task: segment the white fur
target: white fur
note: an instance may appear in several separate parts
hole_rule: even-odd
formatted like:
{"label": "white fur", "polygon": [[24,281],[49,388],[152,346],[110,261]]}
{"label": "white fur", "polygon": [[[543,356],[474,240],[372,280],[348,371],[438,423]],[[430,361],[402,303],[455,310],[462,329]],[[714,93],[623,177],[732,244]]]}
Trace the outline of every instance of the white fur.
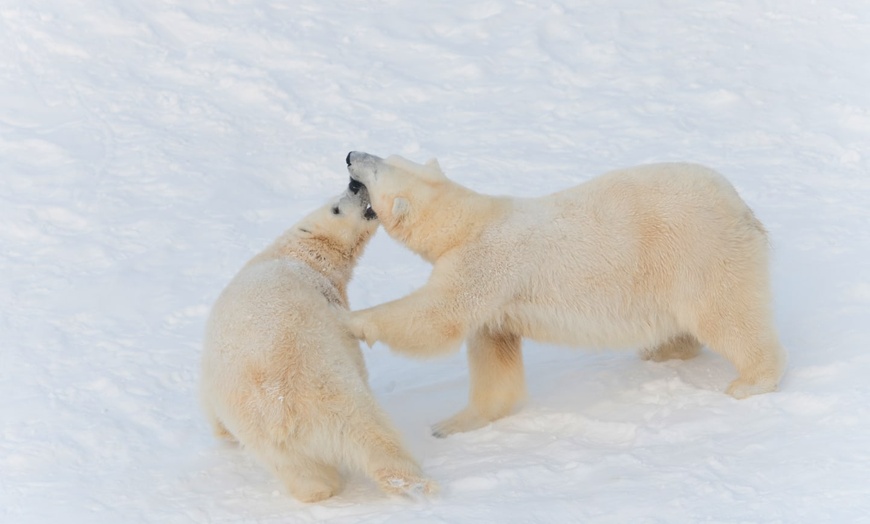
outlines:
{"label": "white fur", "polygon": [[[519,341],[525,337],[545,342],[587,347],[640,348],[645,359],[692,358],[703,343],[732,362],[740,375],[727,389],[737,399],[775,389],[783,371],[785,358],[773,326],[768,271],[768,246],[765,230],[724,177],[703,166],[691,164],[655,164],[614,171],[567,190],[539,198],[511,198],[480,195],[445,178],[435,161],[422,166],[396,156],[385,160],[365,153],[350,153],[349,174],[367,186],[373,206],[388,233],[434,264],[428,283],[405,298],[352,314],[351,331],[371,344],[379,339],[398,352],[423,356],[453,351],[467,338],[471,373],[471,396],[468,408],[435,427],[439,435],[476,428],[510,412],[525,392]],[[404,199],[401,215],[392,215],[393,201]]]}
{"label": "white fur", "polygon": [[331,497],[342,488],[339,467],[346,466],[363,471],[388,493],[431,491],[435,486],[423,477],[419,467],[402,446],[398,434],[375,402],[367,383],[367,374],[358,342],[344,329],[347,306],[346,289],[355,261],[376,229],[377,221],[366,221],[363,216],[368,196],[350,194],[313,212],[244,266],[216,301],[208,321],[203,352],[201,392],[203,406],[218,436],[236,439],[284,482],[287,489],[301,501],[312,502]]}

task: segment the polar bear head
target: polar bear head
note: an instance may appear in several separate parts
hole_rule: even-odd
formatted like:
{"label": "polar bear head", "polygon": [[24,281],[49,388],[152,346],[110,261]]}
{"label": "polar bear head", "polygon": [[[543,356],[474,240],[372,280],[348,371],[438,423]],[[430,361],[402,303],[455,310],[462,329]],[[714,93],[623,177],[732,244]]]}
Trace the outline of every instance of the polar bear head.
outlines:
{"label": "polar bear head", "polygon": [[369,201],[369,194],[366,188],[359,188],[355,191],[347,190],[334,198],[299,221],[294,228],[298,237],[302,240],[314,241],[319,248],[328,248],[350,258],[356,258],[376,231],[379,223]]}
{"label": "polar bear head", "polygon": [[443,173],[437,161],[433,159],[425,164],[418,164],[396,155],[384,159],[377,156],[361,152],[350,152],[346,159],[351,180],[349,191],[366,188],[371,196],[371,205],[384,227],[391,236],[402,236],[402,230],[412,228],[414,223],[424,220],[430,209],[452,184]]}

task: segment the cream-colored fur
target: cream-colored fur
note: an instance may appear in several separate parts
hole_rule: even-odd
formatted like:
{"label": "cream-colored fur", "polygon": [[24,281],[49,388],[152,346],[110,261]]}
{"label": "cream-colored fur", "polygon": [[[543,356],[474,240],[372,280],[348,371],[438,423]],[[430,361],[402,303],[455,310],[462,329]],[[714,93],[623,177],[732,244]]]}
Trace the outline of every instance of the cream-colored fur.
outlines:
{"label": "cream-colored fur", "polygon": [[395,429],[375,401],[367,383],[367,373],[358,342],[345,328],[348,304],[346,289],[354,264],[377,227],[377,221],[364,218],[368,197],[364,190],[355,195],[350,192],[307,216],[244,266],[218,298],[208,320],[203,353],[201,392],[203,407],[218,436],[237,440],[280,478],[293,496],[308,503],[334,496],[343,487],[339,467],[346,466],[364,472],[387,493],[430,492],[436,486],[423,477],[420,468],[404,448]]}
{"label": "cream-colored fur", "polygon": [[512,198],[481,195],[446,179],[435,160],[423,166],[396,156],[385,159],[354,151],[347,156],[350,176],[367,186],[376,212],[387,233],[434,264],[428,283],[406,297],[351,314],[351,332],[371,345],[379,340],[399,352],[420,357],[455,351],[467,338],[471,380],[469,407],[434,427],[436,436],[474,429],[509,413],[525,393],[520,339],[526,337],[544,342],[588,347],[641,348],[642,357],[653,360],[695,357],[702,343],[734,363],[739,376],[726,391],[738,399],[776,389],[786,361],[773,326],[768,270],[768,244],[764,228],[722,175],[695,164],[655,164],[610,172],[573,188],[538,198]]}

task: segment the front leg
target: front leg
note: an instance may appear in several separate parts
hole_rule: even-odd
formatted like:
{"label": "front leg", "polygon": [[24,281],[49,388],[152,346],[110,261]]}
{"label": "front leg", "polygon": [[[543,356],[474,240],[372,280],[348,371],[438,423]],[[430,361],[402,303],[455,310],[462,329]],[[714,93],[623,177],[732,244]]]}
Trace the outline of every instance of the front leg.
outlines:
{"label": "front leg", "polygon": [[427,286],[416,291],[406,297],[374,307],[351,313],[349,327],[354,336],[371,346],[378,340],[395,351],[412,356],[425,357],[449,353],[458,349],[469,330],[470,317],[461,301],[450,294]]}
{"label": "front leg", "polygon": [[367,313],[370,309],[352,312],[351,311],[348,325],[351,333],[356,339],[363,341],[371,348],[379,338],[379,332],[376,325],[370,321]]}
{"label": "front leg", "polygon": [[485,327],[472,334],[468,342],[468,357],[470,376],[470,386],[469,405],[457,414],[433,426],[433,434],[438,437],[445,437],[453,433],[470,431],[481,427],[510,413],[519,401],[524,398],[526,392],[521,349],[521,337],[508,332],[493,331]]}

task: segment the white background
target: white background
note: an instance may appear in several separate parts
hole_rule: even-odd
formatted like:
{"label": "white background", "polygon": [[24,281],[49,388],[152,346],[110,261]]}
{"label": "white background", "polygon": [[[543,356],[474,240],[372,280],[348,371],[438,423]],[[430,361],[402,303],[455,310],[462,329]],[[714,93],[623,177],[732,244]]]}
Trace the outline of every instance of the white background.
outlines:
{"label": "white background", "polygon": [[[336,0],[221,2],[198,0],[0,0],[0,523],[334,522],[338,523],[619,522],[868,522],[870,497],[870,10],[864,0],[691,1],[597,0],[570,2],[489,0],[340,2]],[[277,480],[242,452],[213,440],[196,401],[202,327],[212,301],[245,261],[303,215],[346,187],[344,156],[352,149],[383,155],[398,153],[420,163],[436,155],[449,176],[477,191],[524,196],[547,194],[620,166],[682,159],[710,165],[727,176],[771,232],[776,321],[791,363],[780,392],[737,401],[721,393],[736,373],[726,361],[708,352],[691,362],[643,363],[634,352],[598,352],[525,342],[530,399],[518,413],[477,431],[440,440],[430,436],[428,426],[464,406],[468,378],[463,355],[422,362],[401,358],[379,344],[366,352],[373,390],[443,494],[425,503],[386,497],[364,478],[354,477],[342,494],[322,504],[304,505],[283,494]],[[354,309],[403,296],[426,281],[429,266],[379,231],[360,263],[350,290]]]}

